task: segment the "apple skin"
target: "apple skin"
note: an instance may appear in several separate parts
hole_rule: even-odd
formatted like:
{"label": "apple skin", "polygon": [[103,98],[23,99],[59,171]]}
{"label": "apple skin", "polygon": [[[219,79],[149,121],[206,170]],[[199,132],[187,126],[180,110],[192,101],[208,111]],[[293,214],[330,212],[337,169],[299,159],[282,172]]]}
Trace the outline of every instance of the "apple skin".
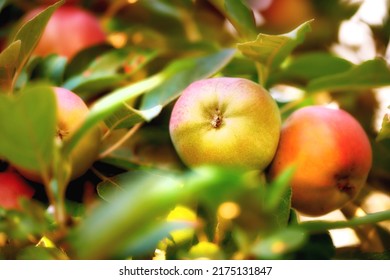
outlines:
{"label": "apple skin", "polygon": [[20,209],[19,199],[23,197],[27,199],[31,199],[36,191],[32,187],[28,185],[20,175],[15,172],[8,170],[0,173],[0,207],[7,209]]}
{"label": "apple skin", "polygon": [[310,0],[272,0],[269,6],[265,10],[260,11],[261,15],[265,18],[266,24],[268,27],[276,32],[288,32],[295,28],[304,22],[316,17],[313,5]]}
{"label": "apple skin", "polygon": [[231,166],[255,170],[263,170],[271,161],[276,150],[280,134],[281,120],[280,113],[275,101],[267,91],[257,83],[241,78],[217,77],[194,82],[185,89],[175,104],[172,111],[169,126],[171,139],[178,154],[186,165],[193,166],[212,164],[231,167]]}
{"label": "apple skin", "polygon": [[[36,47],[32,53],[39,56],[46,56],[53,53],[66,57],[70,59],[81,50],[106,41],[106,36],[97,18],[91,13],[76,6],[66,6],[68,5],[60,7],[54,12],[47,25]],[[25,20],[30,19],[46,8],[44,5],[26,13]]]}
{"label": "apple skin", "polygon": [[365,183],[372,164],[372,152],[369,140],[364,130],[355,118],[344,110],[338,109],[332,109],[320,106],[309,106],[297,110],[289,116],[283,124],[278,149],[269,170],[271,178],[275,178],[287,167],[294,164],[296,169],[291,182],[292,192],[292,207],[304,214],[310,216],[320,216],[340,208],[350,201],[355,198]]}
{"label": "apple skin", "polygon": [[[89,112],[89,108],[79,96],[65,88],[55,87],[54,90],[57,101],[57,133],[56,137],[61,141],[66,142],[80,126],[86,118]],[[101,126],[95,126],[86,133],[72,151],[70,155],[71,173],[71,180],[78,178],[86,172],[92,165],[97,158],[100,149],[102,134],[102,130]],[[17,168],[20,173],[25,177],[30,180],[40,183],[43,181],[40,175],[34,172]]]}

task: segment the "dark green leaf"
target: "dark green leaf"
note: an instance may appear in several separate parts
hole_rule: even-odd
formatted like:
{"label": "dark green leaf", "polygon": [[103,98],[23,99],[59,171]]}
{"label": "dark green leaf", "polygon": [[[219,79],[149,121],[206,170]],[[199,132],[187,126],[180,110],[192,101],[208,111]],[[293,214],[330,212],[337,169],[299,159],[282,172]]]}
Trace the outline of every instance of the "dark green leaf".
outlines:
{"label": "dark green leaf", "polygon": [[256,37],[257,30],[253,13],[241,0],[225,0],[224,6],[228,17],[230,21],[236,29],[244,38],[248,39],[252,39]]}
{"label": "dark green leaf", "polygon": [[227,64],[233,57],[236,52],[232,49],[226,49],[217,53],[203,57],[185,59],[174,62],[163,71],[165,73],[170,73],[163,83],[156,88],[144,95],[141,106],[140,105],[141,110],[149,109],[159,105],[164,107],[179,96],[182,90],[184,90],[188,85],[197,80],[209,77],[217,72]]}
{"label": "dark green leaf", "polygon": [[25,23],[18,31],[13,41],[21,40],[21,45],[20,54],[18,63],[17,68],[20,71],[27,61],[32,53],[38,42],[51,16],[58,7],[62,5],[65,2],[62,0],[53,5],[50,6],[33,18]]}
{"label": "dark green leaf", "polygon": [[158,51],[150,50],[145,50],[127,47],[129,48],[115,49],[100,55],[90,63],[88,67],[79,74],[66,81],[66,82],[63,86],[73,91],[82,92],[89,91],[101,91],[108,87],[122,82],[127,78],[145,65],[154,58],[156,57]]}
{"label": "dark green leaf", "polygon": [[345,72],[339,74],[331,75],[312,80],[307,87],[307,91],[311,93],[315,92],[324,91],[351,90],[363,90],[390,85],[390,70],[383,59],[374,59],[366,61],[361,64],[356,66]]}
{"label": "dark green leaf", "polygon": [[0,130],[2,134],[0,138],[0,155],[14,164],[24,168],[43,172],[48,168],[51,163],[53,154],[56,129],[56,99],[52,88],[45,86],[32,86],[27,88],[17,96],[8,96],[0,95]]}
{"label": "dark green leaf", "polygon": [[5,49],[0,53],[0,89],[7,91],[12,91],[12,84],[18,61],[20,50],[21,45],[21,41],[19,40],[12,43]]}
{"label": "dark green leaf", "polygon": [[46,57],[37,63],[33,70],[33,79],[44,79],[49,81],[58,86],[62,83],[67,60],[65,57],[53,54]]}
{"label": "dark green leaf", "polygon": [[0,0],[0,13],[6,3],[8,1],[6,0]]}
{"label": "dark green leaf", "polygon": [[386,113],[383,119],[381,128],[378,135],[376,139],[378,141],[380,141],[384,139],[390,138],[390,115]]}
{"label": "dark green leaf", "polygon": [[348,70],[352,67],[352,63],[346,60],[328,53],[322,52],[315,52],[301,55],[297,57],[292,58],[288,63],[281,66],[281,70],[270,77],[269,83],[271,84],[287,82],[293,82],[306,83],[313,79],[320,78],[329,75],[339,74]]}

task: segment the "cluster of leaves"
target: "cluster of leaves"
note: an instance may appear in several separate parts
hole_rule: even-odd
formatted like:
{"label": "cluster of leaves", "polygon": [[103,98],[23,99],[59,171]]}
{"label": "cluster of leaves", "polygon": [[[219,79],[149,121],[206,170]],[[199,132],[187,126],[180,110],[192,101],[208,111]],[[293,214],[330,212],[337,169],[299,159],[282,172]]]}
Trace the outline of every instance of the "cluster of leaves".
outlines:
{"label": "cluster of leaves", "polygon": [[[273,182],[268,182],[262,174],[249,175],[240,170],[228,170],[210,165],[190,171],[183,166],[173,150],[167,131],[167,123],[172,103],[191,82],[216,75],[247,77],[260,83],[268,89],[281,84],[291,85],[305,91],[304,96],[297,101],[279,104],[285,117],[295,109],[315,102],[317,94],[324,91],[332,93],[332,98],[336,99],[346,92],[353,100],[363,92],[390,84],[390,70],[383,59],[378,58],[356,65],[329,52],[315,50],[299,52],[299,48],[311,32],[311,21],[305,22],[287,34],[273,35],[261,33],[255,24],[252,11],[239,0],[213,1],[156,1],[138,1],[129,9],[125,9],[125,2],[110,6],[103,17],[112,34],[127,38],[127,43],[116,47],[114,40],[111,44],[96,46],[82,51],[71,61],[54,54],[44,58],[30,56],[49,18],[62,1],[50,7],[18,29],[0,56],[0,110],[1,120],[0,157],[20,166],[40,171],[46,179],[44,191],[50,203],[25,202],[23,212],[0,210],[0,257],[8,258],[91,259],[124,258],[153,258],[157,248],[163,247],[167,258],[182,258],[196,244],[202,240],[207,240],[219,246],[224,258],[334,258],[335,250],[327,230],[348,227],[354,228],[369,224],[377,228],[376,223],[390,219],[390,211],[374,213],[344,221],[330,222],[300,222],[290,204],[291,194],[289,182],[294,170],[288,170]],[[51,85],[65,87],[77,93],[91,104],[91,110],[85,122],[67,143],[59,147],[53,140],[55,129],[55,102]],[[90,128],[103,121],[109,131],[103,140],[102,152],[94,169],[94,175],[88,174],[75,183],[67,181],[67,156]],[[367,130],[373,142],[375,159],[373,168],[374,180],[388,180],[386,170],[390,160],[389,131],[389,117],[385,116],[380,134]],[[94,180],[99,198],[91,203],[70,201],[66,192],[75,184],[83,185],[86,180]],[[196,222],[168,221],[165,216],[178,205],[186,205],[198,213]],[[168,242],[171,231],[194,227],[196,232],[185,244],[161,245]],[[228,218],[221,215],[221,208],[227,201],[239,209],[240,215]],[[237,33],[219,32],[226,19],[233,25]],[[383,240],[389,240],[389,233],[383,230]],[[51,175],[47,170],[54,166],[55,173]],[[4,7],[5,1],[0,1],[0,9]]]}

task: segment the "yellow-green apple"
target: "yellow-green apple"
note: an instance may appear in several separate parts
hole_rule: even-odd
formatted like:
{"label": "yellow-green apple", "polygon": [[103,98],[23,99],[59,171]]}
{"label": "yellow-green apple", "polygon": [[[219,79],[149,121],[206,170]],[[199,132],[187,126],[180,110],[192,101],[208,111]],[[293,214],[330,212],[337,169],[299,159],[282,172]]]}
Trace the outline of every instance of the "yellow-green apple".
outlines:
{"label": "yellow-green apple", "polygon": [[189,166],[197,166],[207,164],[212,164],[224,166],[234,166],[254,170],[263,170],[271,161],[277,148],[280,132],[281,120],[279,110],[274,100],[266,90],[255,82],[241,78],[220,77],[195,81],[184,90],[174,106],[171,115],[169,127],[172,142],[183,162]]}
{"label": "yellow-green apple", "polygon": [[9,170],[0,173],[0,207],[7,209],[20,209],[19,201],[22,197],[28,199],[32,198],[35,192],[33,188],[29,185],[24,180],[20,175],[15,172]]}
{"label": "yellow-green apple", "polygon": [[335,109],[319,106],[309,106],[297,110],[289,116],[283,124],[278,149],[269,170],[272,179],[288,167],[294,164],[296,169],[291,182],[292,192],[292,206],[303,214],[314,216],[322,215],[342,207],[348,202],[355,198],[365,183],[372,164],[372,152],[368,137],[358,121],[351,115],[342,109]]}
{"label": "yellow-green apple", "polygon": [[[56,136],[59,140],[64,142],[71,137],[73,133],[77,130],[86,118],[89,112],[89,109],[85,102],[76,94],[64,88],[56,87],[54,89],[57,102],[57,132]],[[72,151],[70,155],[71,171],[71,179],[74,179],[82,175],[92,166],[98,155],[100,147],[102,132],[101,126],[95,126],[86,133]],[[40,175],[35,172],[18,168],[18,170],[28,179],[38,182],[42,182]]]}
{"label": "yellow-green apple", "polygon": [[[106,36],[102,27],[97,17],[88,11],[76,6],[72,6],[61,6],[54,12],[47,25],[36,47],[33,52],[35,55],[44,56],[54,53],[66,57],[70,59],[76,54],[83,49],[97,44],[102,43],[106,40]],[[47,7],[41,6],[27,13],[24,20],[29,20]]]}

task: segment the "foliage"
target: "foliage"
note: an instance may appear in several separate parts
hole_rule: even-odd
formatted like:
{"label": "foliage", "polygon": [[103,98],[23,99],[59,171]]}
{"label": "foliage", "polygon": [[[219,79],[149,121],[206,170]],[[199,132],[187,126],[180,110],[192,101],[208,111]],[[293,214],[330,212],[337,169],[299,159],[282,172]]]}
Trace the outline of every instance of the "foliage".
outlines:
{"label": "foliage", "polygon": [[[159,258],[156,248],[164,252],[163,256],[174,259],[191,258],[190,249],[205,240],[217,244],[223,253],[217,255],[229,259],[345,258],[334,247],[328,231],[340,228],[364,229],[368,227],[379,232],[374,243],[379,244],[380,252],[363,252],[363,246],[355,248],[349,258],[375,253],[377,258],[388,257],[390,232],[381,222],[390,220],[390,211],[386,209],[359,217],[347,217],[342,221],[301,221],[297,212],[291,208],[291,190],[289,184],[294,171],[293,166],[271,182],[265,174],[249,174],[242,170],[208,166],[192,169],[185,167],[175,153],[167,132],[170,111],[174,102],[191,82],[213,76],[237,76],[249,78],[261,84],[273,93],[281,86],[299,90],[300,96],[294,99],[288,91],[283,99],[274,94],[284,119],[297,108],[324,100],[337,102],[363,122],[371,124],[365,127],[373,146],[374,163],[364,191],[354,202],[363,211],[363,200],[372,193],[380,192],[389,198],[389,175],[386,166],[390,166],[389,115],[381,116],[382,128],[374,131],[372,115],[359,116],[359,102],[365,95],[374,96],[374,89],[390,85],[389,63],[382,58],[374,58],[354,63],[331,50],[317,48],[322,42],[313,43],[313,33],[322,33],[321,26],[309,18],[284,34],[271,34],[255,22],[254,11],[242,0],[178,1],[157,0],[153,1],[137,1],[133,4],[123,1],[80,1],[82,6],[100,17],[109,36],[106,44],[85,49],[70,61],[56,54],[38,58],[33,51],[49,19],[63,1],[50,6],[31,20],[20,25],[19,20],[26,11],[35,7],[36,1],[24,5],[0,0],[0,13],[12,15],[1,21],[1,29],[13,25],[14,31],[0,33],[4,40],[0,55],[0,159],[8,165],[39,171],[45,179],[43,185],[30,182],[39,193],[33,201],[24,201],[21,211],[0,209],[0,259],[114,259]],[[54,142],[56,114],[52,85],[67,88],[77,93],[90,105],[90,112],[86,120],[68,142],[61,146]],[[101,154],[90,171],[76,181],[68,182],[63,177],[67,170],[67,157],[89,129],[98,124],[105,127]],[[196,222],[168,221],[165,217],[178,205],[185,205],[197,213]],[[352,17],[350,10],[340,6],[339,13],[317,14],[321,21],[328,16],[334,33],[338,32],[335,22]],[[194,227],[194,234],[182,244],[174,244],[170,235],[173,230]],[[322,11],[335,11],[340,3],[329,1],[331,8]],[[372,113],[377,106],[376,102],[366,110]]]}

